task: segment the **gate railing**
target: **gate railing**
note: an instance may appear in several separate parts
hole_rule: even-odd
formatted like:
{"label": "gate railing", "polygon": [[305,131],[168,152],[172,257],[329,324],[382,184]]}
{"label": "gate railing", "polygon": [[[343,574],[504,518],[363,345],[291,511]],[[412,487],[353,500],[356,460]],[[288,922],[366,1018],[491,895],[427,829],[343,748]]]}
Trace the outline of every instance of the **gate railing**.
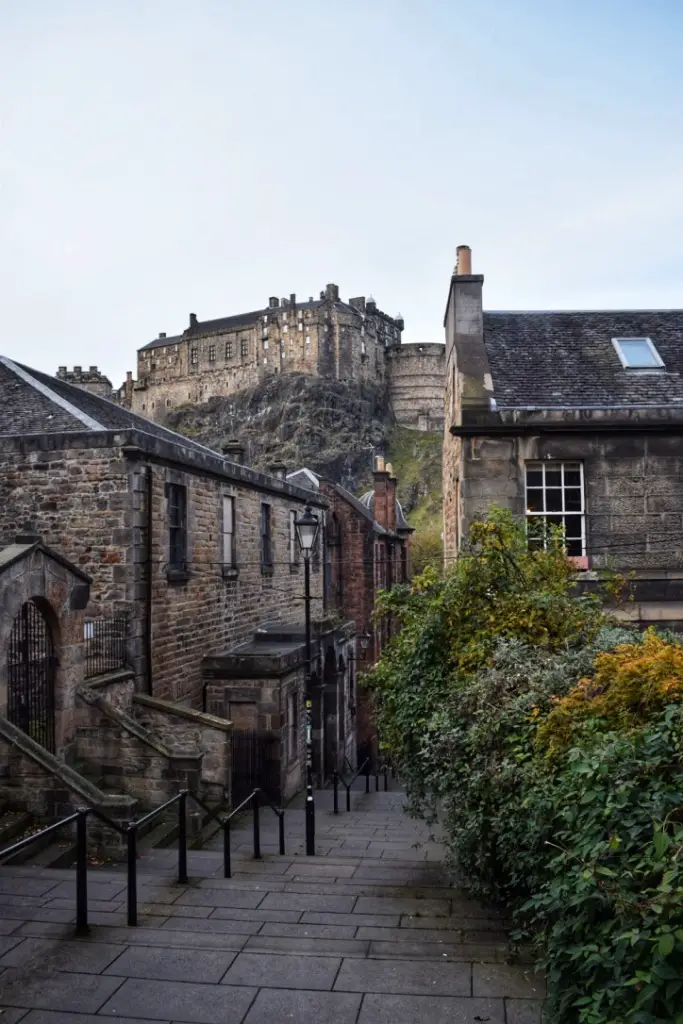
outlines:
{"label": "gate railing", "polygon": [[127,662],[126,651],[128,624],[126,616],[116,616],[112,618],[86,619],[84,630],[85,654],[85,680],[126,667]]}
{"label": "gate railing", "polygon": [[90,814],[127,839],[127,922],[129,926],[138,926],[137,872],[138,840],[139,829],[176,804],[178,808],[178,884],[188,884],[187,861],[187,802],[189,798],[222,827],[224,839],[223,844],[224,878],[231,878],[231,820],[251,804],[253,815],[253,859],[261,859],[260,830],[260,804],[269,807],[279,818],[279,853],[285,855],[285,839],[284,810],[271,803],[259,789],[255,789],[244,801],[227,815],[219,815],[191,791],[183,790],[158,807],[126,826],[122,826],[95,808],[83,808],[0,852],[0,862],[20,852],[46,836],[76,822],[76,935],[88,934],[87,855],[87,822]]}

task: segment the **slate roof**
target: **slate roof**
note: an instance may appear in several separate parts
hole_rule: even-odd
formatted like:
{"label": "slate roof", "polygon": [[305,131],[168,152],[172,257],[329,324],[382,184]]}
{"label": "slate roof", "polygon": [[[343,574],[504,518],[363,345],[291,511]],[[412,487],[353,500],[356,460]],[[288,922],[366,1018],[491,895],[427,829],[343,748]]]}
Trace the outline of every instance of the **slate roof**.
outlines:
{"label": "slate roof", "polygon": [[[484,340],[493,380],[493,392],[498,408],[606,408],[644,406],[655,407],[683,403],[683,310],[630,311],[582,311],[483,312]],[[624,370],[612,344],[614,337],[651,337],[664,363],[664,370]]]}
{"label": "slate roof", "polygon": [[[396,526],[397,530],[414,530],[406,519],[401,504],[397,498],[396,505]],[[374,511],[374,491],[368,491],[363,494],[360,499],[360,503],[372,512]]]}
{"label": "slate roof", "polygon": [[129,432],[141,442],[148,451],[163,450],[178,461],[207,469],[265,490],[288,494],[326,508],[326,501],[319,495],[311,494],[310,484],[305,492],[294,483],[284,483],[276,478],[234,463],[221,453],[123,408],[115,403],[67,382],[14,362],[0,355],[0,437],[17,438],[33,435],[84,433]]}

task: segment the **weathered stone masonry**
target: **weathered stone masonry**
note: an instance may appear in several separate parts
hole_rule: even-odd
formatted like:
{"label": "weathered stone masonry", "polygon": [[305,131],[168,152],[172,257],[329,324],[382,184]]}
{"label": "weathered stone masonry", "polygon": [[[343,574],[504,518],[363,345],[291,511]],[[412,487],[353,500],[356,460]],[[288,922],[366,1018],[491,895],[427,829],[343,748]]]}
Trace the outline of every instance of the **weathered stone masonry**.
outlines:
{"label": "weathered stone masonry", "polygon": [[[155,696],[198,705],[201,700],[200,660],[209,650],[224,649],[247,638],[260,620],[303,621],[302,581],[289,570],[290,511],[304,509],[306,492],[231,463],[210,452],[187,451],[179,463],[177,446],[132,430],[7,437],[0,438],[0,457],[5,468],[0,484],[0,537],[7,543],[19,532],[32,532],[84,569],[93,578],[88,617],[125,612],[129,618],[130,659],[135,669],[138,689],[148,690],[147,665],[151,649],[152,691]],[[188,531],[187,572],[184,578],[169,578],[168,527],[166,484],[172,480],[187,488]],[[237,563],[227,571],[222,562],[222,496],[235,497]],[[262,572],[260,556],[260,503],[270,504],[274,558],[272,572]],[[322,573],[313,573],[314,616],[321,612]],[[151,558],[148,562],[148,489],[151,483]],[[151,645],[145,641],[151,618]],[[151,578],[151,616],[148,599]]]}

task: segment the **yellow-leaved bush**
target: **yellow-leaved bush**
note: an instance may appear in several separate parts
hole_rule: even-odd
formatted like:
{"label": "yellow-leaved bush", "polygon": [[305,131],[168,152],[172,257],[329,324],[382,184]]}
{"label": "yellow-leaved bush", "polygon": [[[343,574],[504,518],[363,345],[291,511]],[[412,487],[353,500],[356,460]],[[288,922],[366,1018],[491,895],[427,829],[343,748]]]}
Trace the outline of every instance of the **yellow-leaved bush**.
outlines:
{"label": "yellow-leaved bush", "polygon": [[595,661],[595,675],[581,679],[565,698],[560,699],[538,730],[537,743],[551,753],[569,746],[573,738],[575,726],[589,718],[601,719],[611,731],[624,731],[644,723],[652,714],[660,711],[669,704],[683,702],[683,646],[668,642],[649,629],[640,643],[618,645],[613,652],[598,655]]}

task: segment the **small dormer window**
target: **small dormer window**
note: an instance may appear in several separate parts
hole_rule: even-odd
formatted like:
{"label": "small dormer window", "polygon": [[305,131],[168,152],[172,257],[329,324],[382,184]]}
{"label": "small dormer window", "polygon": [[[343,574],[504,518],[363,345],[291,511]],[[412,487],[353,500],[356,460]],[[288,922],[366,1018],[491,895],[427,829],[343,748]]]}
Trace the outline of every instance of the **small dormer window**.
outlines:
{"label": "small dormer window", "polygon": [[658,369],[664,367],[664,363],[652,341],[649,337],[631,337],[627,338],[613,338],[612,341],[623,367],[627,369]]}

